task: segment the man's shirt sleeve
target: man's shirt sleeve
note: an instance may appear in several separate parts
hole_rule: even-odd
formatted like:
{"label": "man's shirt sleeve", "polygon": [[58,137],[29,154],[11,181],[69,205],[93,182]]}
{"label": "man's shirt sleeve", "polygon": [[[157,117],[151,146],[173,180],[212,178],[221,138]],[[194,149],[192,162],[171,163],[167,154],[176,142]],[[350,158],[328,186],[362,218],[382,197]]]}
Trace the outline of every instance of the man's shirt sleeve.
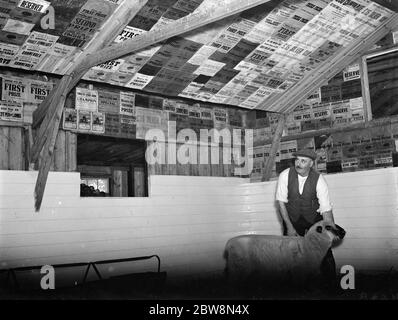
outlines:
{"label": "man's shirt sleeve", "polygon": [[277,201],[281,201],[287,203],[288,201],[288,177],[289,169],[287,169],[280,173],[278,180],[276,194],[276,199]]}
{"label": "man's shirt sleeve", "polygon": [[321,213],[327,212],[332,210],[332,205],[330,201],[327,183],[322,175],[320,175],[318,181],[316,188],[317,195],[320,206],[318,211]]}

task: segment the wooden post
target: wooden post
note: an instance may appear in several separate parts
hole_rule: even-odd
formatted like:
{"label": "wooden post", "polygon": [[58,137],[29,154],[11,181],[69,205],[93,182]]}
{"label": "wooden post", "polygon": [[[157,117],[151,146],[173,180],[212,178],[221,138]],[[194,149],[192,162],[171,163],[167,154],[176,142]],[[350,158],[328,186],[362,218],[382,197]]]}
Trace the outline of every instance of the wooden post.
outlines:
{"label": "wooden post", "polygon": [[272,169],[275,162],[276,154],[279,148],[279,147],[286,121],[286,117],[285,114],[281,114],[279,118],[278,123],[275,134],[274,134],[270,151],[269,156],[266,162],[262,179],[262,181],[269,181],[271,177],[272,173]]}
{"label": "wooden post", "polygon": [[145,187],[146,182],[145,179],[146,179],[144,167],[134,167],[131,173],[133,175],[133,179],[134,189],[133,187],[134,193],[134,197],[145,197],[145,193],[146,185]]}
{"label": "wooden post", "polygon": [[9,130],[9,145],[8,149],[9,165],[9,170],[23,170],[24,166],[24,154],[23,131],[24,131],[23,127],[10,127]]}
{"label": "wooden post", "polygon": [[5,126],[4,127],[0,127],[0,170],[9,170],[9,134],[10,128]]}
{"label": "wooden post", "polygon": [[367,58],[365,55],[361,60],[359,64],[360,66],[361,84],[362,90],[362,94],[364,105],[364,114],[365,122],[371,121],[372,119],[371,102],[370,92],[369,81],[368,73]]}
{"label": "wooden post", "polygon": [[76,133],[67,131],[66,134],[66,171],[69,172],[73,172],[77,170],[77,135]]}

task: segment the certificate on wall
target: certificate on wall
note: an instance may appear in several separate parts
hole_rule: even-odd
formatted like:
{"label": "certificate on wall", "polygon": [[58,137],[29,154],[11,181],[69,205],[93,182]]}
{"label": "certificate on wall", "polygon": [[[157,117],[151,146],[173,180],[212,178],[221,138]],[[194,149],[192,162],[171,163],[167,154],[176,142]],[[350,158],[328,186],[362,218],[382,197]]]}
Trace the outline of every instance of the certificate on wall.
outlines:
{"label": "certificate on wall", "polygon": [[22,116],[23,108],[22,104],[17,102],[1,101],[0,104],[0,120],[12,121],[16,121],[21,122],[22,120]]}
{"label": "certificate on wall", "polygon": [[105,115],[104,113],[94,112],[92,114],[92,131],[95,133],[105,133]]}
{"label": "certificate on wall", "polygon": [[90,111],[82,110],[78,110],[78,129],[84,131],[90,131],[91,129],[91,113]]}
{"label": "certificate on wall", "polygon": [[78,129],[77,128],[77,110],[75,109],[70,108],[66,108],[64,109],[63,124],[63,129],[74,130]]}
{"label": "certificate on wall", "polygon": [[87,111],[96,112],[98,111],[98,94],[97,90],[91,90],[83,88],[76,88],[76,92],[75,105],[77,110],[83,110]]}

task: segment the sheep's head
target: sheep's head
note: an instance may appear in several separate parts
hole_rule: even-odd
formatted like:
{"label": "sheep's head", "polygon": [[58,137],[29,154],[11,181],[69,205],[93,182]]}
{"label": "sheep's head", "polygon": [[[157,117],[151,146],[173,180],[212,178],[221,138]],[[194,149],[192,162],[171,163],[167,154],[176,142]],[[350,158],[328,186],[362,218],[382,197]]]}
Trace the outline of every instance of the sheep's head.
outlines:
{"label": "sheep's head", "polygon": [[320,221],[316,223],[309,229],[308,233],[315,233],[319,238],[319,236],[326,239],[332,243],[330,244],[335,244],[340,241],[344,238],[346,233],[344,229],[337,225],[334,225],[328,222],[324,221]]}

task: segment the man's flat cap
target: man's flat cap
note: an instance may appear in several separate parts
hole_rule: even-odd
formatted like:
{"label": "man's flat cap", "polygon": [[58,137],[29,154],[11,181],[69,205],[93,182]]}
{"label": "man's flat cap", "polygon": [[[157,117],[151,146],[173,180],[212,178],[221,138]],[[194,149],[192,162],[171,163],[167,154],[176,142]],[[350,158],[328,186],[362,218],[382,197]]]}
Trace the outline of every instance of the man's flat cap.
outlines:
{"label": "man's flat cap", "polygon": [[303,157],[307,157],[315,161],[317,157],[317,155],[313,150],[307,149],[302,149],[304,150],[300,150],[294,153],[294,157],[299,157],[297,156]]}

